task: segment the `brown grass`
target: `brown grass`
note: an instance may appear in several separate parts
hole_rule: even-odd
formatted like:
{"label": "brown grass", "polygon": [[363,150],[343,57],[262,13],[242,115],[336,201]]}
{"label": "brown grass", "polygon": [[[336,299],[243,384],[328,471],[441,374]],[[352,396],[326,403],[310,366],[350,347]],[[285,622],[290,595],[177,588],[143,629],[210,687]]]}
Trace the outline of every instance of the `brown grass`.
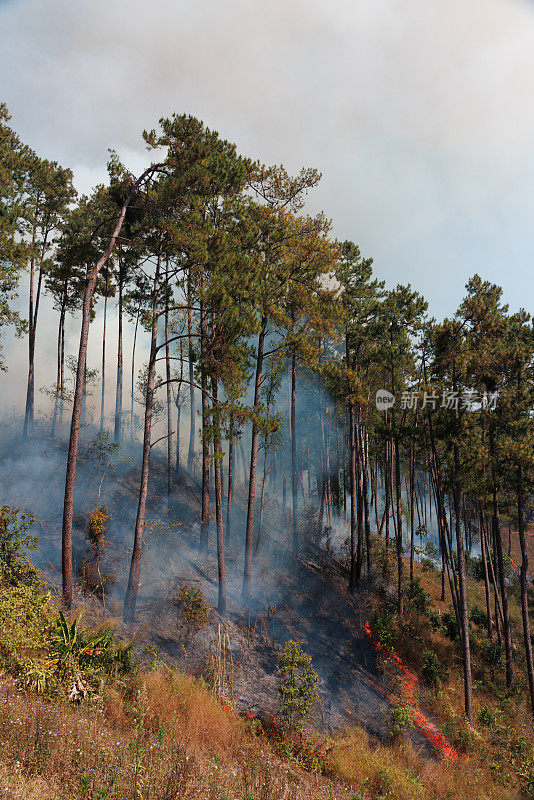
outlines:
{"label": "brown grass", "polygon": [[487,768],[481,761],[473,760],[468,764],[464,761],[457,763],[429,760],[420,756],[409,743],[392,746],[370,746],[366,735],[361,729],[354,729],[335,741],[330,757],[332,768],[337,775],[357,788],[363,800],[373,800],[378,797],[391,798],[395,800],[432,800],[439,799],[470,800],[511,800],[517,797],[516,791],[499,785],[488,775]]}
{"label": "brown grass", "polygon": [[349,790],[318,775],[307,773],[294,764],[286,765],[278,758],[266,738],[255,737],[235,712],[223,709],[212,696],[190,678],[176,673],[146,673],[135,678],[122,695],[118,691],[95,702],[92,708],[75,707],[58,701],[50,703],[37,694],[21,692],[11,680],[0,682],[0,797],[4,800],[108,800],[241,800],[245,797],[255,800],[350,800]]}
{"label": "brown grass", "polygon": [[175,671],[153,671],[137,675],[130,686],[126,697],[131,703],[140,694],[145,705],[146,724],[149,730],[156,732],[161,729],[172,731],[177,735],[210,752],[228,756],[233,755],[244,746],[246,735],[244,723],[237,713],[229,706],[224,706],[195,680],[186,674]]}

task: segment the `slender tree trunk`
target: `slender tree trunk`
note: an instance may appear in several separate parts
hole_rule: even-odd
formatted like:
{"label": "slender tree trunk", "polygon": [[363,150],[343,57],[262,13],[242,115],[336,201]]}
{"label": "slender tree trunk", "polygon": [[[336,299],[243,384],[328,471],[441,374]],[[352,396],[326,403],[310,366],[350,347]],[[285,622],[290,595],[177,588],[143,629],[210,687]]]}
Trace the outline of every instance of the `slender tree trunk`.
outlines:
{"label": "slender tree trunk", "polygon": [[355,423],[355,411],[353,402],[349,401],[348,405],[349,415],[349,475],[351,500],[350,519],[350,531],[351,535],[350,548],[350,564],[349,591],[354,592],[356,588],[358,577],[357,561],[358,557],[357,526],[357,507],[356,450]]}
{"label": "slender tree trunk", "polygon": [[325,447],[326,487],[325,501],[327,514],[327,519],[329,527],[332,527],[332,499],[331,478],[330,455],[330,442],[331,434],[330,423],[326,432]]}
{"label": "slender tree trunk", "polygon": [[119,255],[118,305],[118,336],[116,394],[115,411],[114,436],[114,443],[119,444],[122,440],[122,417],[123,363],[123,285],[122,260]]}
{"label": "slender tree trunk", "polygon": [[384,443],[384,457],[385,471],[384,475],[385,491],[385,548],[387,553],[389,548],[390,532],[389,522],[390,512],[390,508],[391,466],[390,452],[391,450],[389,437],[386,437]]}
{"label": "slender tree trunk", "polygon": [[65,382],[65,313],[61,323],[61,367],[60,390],[59,415],[59,429],[61,433],[63,429],[64,404]]}
{"label": "slender tree trunk", "polygon": [[188,342],[189,346],[188,351],[189,387],[190,397],[190,428],[189,445],[187,463],[187,469],[189,473],[193,473],[195,450],[195,435],[196,431],[195,420],[195,400],[194,377],[194,357],[192,331],[192,314],[191,310],[192,302],[191,271],[189,267],[187,287],[187,302],[188,308],[187,313],[188,335]]}
{"label": "slender tree trunk", "polygon": [[521,605],[526,660],[530,699],[531,703],[531,712],[534,718],[534,674],[531,633],[530,628],[528,601],[528,586],[527,582],[528,566],[528,554],[525,537],[525,528],[524,513],[525,499],[523,485],[523,479],[522,466],[518,466],[518,475],[517,509],[518,517],[518,527],[522,559],[520,570]]}
{"label": "slender tree trunk", "polygon": [[[216,521],[218,570],[219,589],[218,587],[218,610],[219,614],[224,615],[226,611],[226,578],[223,515],[221,468],[222,454],[220,447],[220,429],[218,420],[214,417],[213,435],[214,453],[214,475],[215,491]],[[212,379],[212,393],[214,406],[217,406],[217,383],[216,379]]]}
{"label": "slender tree trunk", "polygon": [[[251,578],[253,533],[255,498],[257,466],[257,457],[259,428],[257,423],[253,418],[252,427],[250,469],[247,514],[245,547],[244,570],[243,578],[242,599],[245,604],[249,604]],[[264,315],[262,319],[258,343],[254,395],[254,407],[258,412],[260,403],[261,383],[263,367],[264,347],[267,324],[267,319]]]}
{"label": "slender tree trunk", "polygon": [[362,485],[363,503],[366,551],[366,562],[367,576],[369,577],[371,570],[371,549],[370,526],[369,500],[368,493],[368,450],[367,431],[363,432],[362,427],[359,428],[360,436],[360,452],[362,456],[362,474],[363,480]]}
{"label": "slender tree trunk", "polygon": [[360,446],[361,444],[359,434],[359,409],[355,428],[356,464],[356,481],[357,503],[357,560],[356,564],[357,574],[357,582],[360,582],[363,562],[363,542],[364,536],[363,513],[362,476],[362,456]]}
{"label": "slender tree trunk", "polygon": [[239,451],[243,476],[243,488],[246,489],[247,480],[246,465],[246,461],[243,446],[241,439],[239,439]]}
{"label": "slender tree trunk", "polygon": [[135,377],[135,358],[137,334],[140,312],[140,306],[138,306],[136,316],[132,349],[131,372],[131,392],[130,423],[130,439],[133,443],[134,435],[134,399]]}
{"label": "slender tree trunk", "polygon": [[258,518],[258,533],[254,550],[254,552],[258,552],[262,542],[263,520],[263,515],[266,483],[267,479],[267,447],[264,450],[264,457],[262,481],[260,496],[260,504]]}
{"label": "slender tree trunk", "polygon": [[173,454],[172,427],[172,398],[171,375],[170,353],[169,342],[170,335],[169,312],[169,263],[167,257],[166,261],[165,274],[166,287],[165,294],[165,354],[166,376],[166,395],[167,417],[167,501],[169,506],[171,497],[172,487]]}
{"label": "slender tree trunk", "polygon": [[396,530],[397,568],[397,611],[400,618],[403,614],[403,573],[404,569],[403,560],[402,521],[401,492],[400,450],[399,438],[396,436],[394,441],[395,449],[395,472],[396,494],[396,515],[397,517]]}
{"label": "slender tree trunk", "polygon": [[488,556],[485,541],[483,515],[482,507],[480,505],[479,516],[479,527],[481,547],[481,551],[483,568],[486,606],[487,626],[487,631],[488,637],[491,641],[493,634],[493,625],[491,605],[491,596],[488,569]]}
{"label": "slender tree trunk", "polygon": [[134,541],[127,590],[124,603],[123,616],[125,622],[130,623],[134,621],[139,585],[143,539],[147,501],[151,446],[151,435],[155,381],[157,349],[158,314],[159,285],[161,264],[162,242],[163,236],[161,236],[153,287],[152,321],[151,328],[151,342],[146,391],[143,445],[142,463],[138,505],[134,535]]}
{"label": "slender tree trunk", "polygon": [[490,452],[492,480],[493,522],[493,527],[495,540],[500,588],[503,614],[503,633],[505,649],[506,669],[506,684],[508,687],[512,684],[513,676],[512,646],[508,602],[500,528],[497,482],[495,463],[495,449],[493,425],[490,422],[489,438],[490,436]]}
{"label": "slender tree trunk", "polygon": [[459,469],[459,446],[454,444],[454,470],[455,474],[454,493],[455,526],[456,536],[459,591],[460,617],[462,628],[462,635],[461,633],[463,656],[464,688],[465,711],[470,724],[473,725],[473,705],[471,661],[469,634],[469,623],[467,599],[466,571],[464,541],[462,529],[462,506],[461,489],[458,481]]}
{"label": "slender tree trunk", "polygon": [[108,286],[108,273],[106,273],[106,282],[104,302],[103,327],[102,346],[102,356],[101,379],[101,398],[100,421],[100,431],[102,434],[104,427],[105,395],[105,376],[106,354],[106,334],[107,312]]}
{"label": "slender tree trunk", "polygon": [[208,338],[208,322],[203,295],[204,287],[204,277],[201,271],[200,288],[201,295],[200,302],[200,340],[201,362],[201,391],[202,413],[202,476],[201,509],[200,548],[203,552],[208,552],[209,538],[210,502],[210,475],[209,452],[209,437],[208,433],[209,423],[209,407],[207,385],[207,376],[204,363],[206,351],[206,345]]}
{"label": "slender tree trunk", "polygon": [[[35,353],[36,331],[43,274],[42,266],[46,251],[48,236],[48,231],[46,229],[40,255],[38,280],[34,306],[34,256],[32,255],[30,270],[29,322],[28,355],[28,372],[26,405],[23,435],[25,438],[32,429],[34,420],[35,386]],[[36,231],[34,226],[32,237],[32,244],[35,244]]]}
{"label": "slender tree trunk", "polygon": [[62,391],[62,341],[64,325],[64,321],[66,310],[66,293],[63,293],[59,319],[57,345],[57,365],[56,388],[53,414],[51,430],[51,438],[55,438],[57,421],[60,404],[60,398]]}
{"label": "slender tree trunk", "polygon": [[[487,561],[489,565],[491,582],[494,588],[495,606],[495,627],[497,634],[498,642],[500,648],[502,645],[501,630],[503,626],[503,615],[499,592],[498,582],[496,576],[494,561],[492,557],[488,534],[488,530],[486,526],[486,515],[483,514],[481,519],[482,527],[482,534],[484,542],[484,546],[487,554]],[[496,559],[495,547],[494,554]]]}
{"label": "slender tree trunk", "polygon": [[297,454],[296,431],[296,355],[293,351],[291,362],[291,448],[292,480],[292,546],[293,556],[296,557],[298,553],[298,519],[297,476]]}
{"label": "slender tree trunk", "polygon": [[175,469],[178,474],[180,467],[181,431],[181,412],[182,408],[181,395],[183,379],[183,369],[184,365],[183,354],[183,339],[180,339],[180,377],[177,385],[177,389],[175,403],[177,410],[176,446],[176,456]]}
{"label": "slender tree trunk", "polygon": [[134,193],[146,177],[153,172],[155,168],[149,167],[134,184],[122,208],[107,248],[88,275],[84,295],[82,309],[82,321],[73,404],[66,471],[64,505],[62,529],[62,597],[64,606],[69,610],[72,603],[72,530],[74,495],[79,437],[86,358],[91,311],[91,302],[99,272],[106,263],[114,247],[117,238],[121,230],[128,207]]}
{"label": "slender tree trunk", "polygon": [[234,417],[233,410],[231,410],[229,416],[229,427],[228,450],[228,475],[227,498],[227,510],[226,533],[226,543],[229,544],[231,539],[231,518],[232,506],[233,484],[233,472],[234,450],[234,444],[233,440],[234,436]]}
{"label": "slender tree trunk", "polygon": [[409,489],[410,499],[410,580],[413,581],[414,577],[414,565],[415,543],[415,444],[413,441],[411,446],[410,463]]}

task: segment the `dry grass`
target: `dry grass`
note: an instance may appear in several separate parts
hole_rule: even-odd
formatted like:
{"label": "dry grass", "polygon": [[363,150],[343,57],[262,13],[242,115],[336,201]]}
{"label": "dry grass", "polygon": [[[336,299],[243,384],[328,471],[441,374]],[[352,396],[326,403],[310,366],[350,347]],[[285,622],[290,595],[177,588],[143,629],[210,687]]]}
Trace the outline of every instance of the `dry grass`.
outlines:
{"label": "dry grass", "polygon": [[318,775],[307,773],[294,764],[283,764],[264,737],[255,737],[235,712],[222,708],[212,696],[189,677],[177,674],[148,673],[136,677],[121,696],[117,690],[109,698],[101,698],[91,707],[76,707],[57,701],[52,704],[37,694],[21,692],[10,679],[0,683],[0,797],[4,800],[112,800],[189,800],[345,800],[350,798],[349,790]]}
{"label": "dry grass", "polygon": [[[419,707],[436,721],[449,741],[470,760],[458,764],[446,763],[433,771],[429,766],[416,772],[425,789],[420,798],[448,797],[457,798],[476,796],[484,798],[534,797],[534,773],[532,724],[526,688],[518,587],[513,582],[509,589],[510,615],[513,638],[517,646],[514,653],[515,684],[508,691],[505,687],[504,670],[502,665],[493,668],[484,653],[489,644],[485,628],[473,624],[470,631],[474,698],[474,729],[468,725],[464,711],[464,692],[461,655],[458,644],[432,626],[429,619],[408,606],[401,625],[394,616],[390,624],[396,636],[395,649],[404,662],[420,675],[423,650],[430,649],[438,656],[439,663],[447,668],[448,674],[442,686],[430,687],[419,681],[417,695]],[[428,596],[434,613],[451,612],[452,607],[448,583],[446,587],[445,603],[441,601],[441,577],[439,571],[415,564],[415,576]],[[483,582],[468,579],[469,605],[485,611],[485,595]],[[392,605],[382,596],[373,599],[375,612],[380,616]],[[399,798],[404,796],[399,788]]]}
{"label": "dry grass", "polygon": [[186,674],[175,671],[153,671],[136,675],[129,687],[124,707],[128,709],[128,701],[133,702],[138,695],[142,696],[145,707],[145,724],[153,733],[161,729],[172,731],[181,738],[185,738],[196,746],[204,748],[211,753],[229,756],[235,755],[238,750],[243,748],[246,738],[245,725],[237,713],[229,706],[223,706],[195,680]]}
{"label": "dry grass", "polygon": [[467,762],[434,761],[420,756],[409,743],[393,746],[370,746],[366,735],[361,729],[354,729],[335,741],[330,757],[332,768],[337,775],[357,788],[362,800],[374,800],[379,797],[400,800],[432,800],[438,799],[471,800],[511,800],[517,797],[516,791],[499,785],[494,782],[481,762],[473,761]]}

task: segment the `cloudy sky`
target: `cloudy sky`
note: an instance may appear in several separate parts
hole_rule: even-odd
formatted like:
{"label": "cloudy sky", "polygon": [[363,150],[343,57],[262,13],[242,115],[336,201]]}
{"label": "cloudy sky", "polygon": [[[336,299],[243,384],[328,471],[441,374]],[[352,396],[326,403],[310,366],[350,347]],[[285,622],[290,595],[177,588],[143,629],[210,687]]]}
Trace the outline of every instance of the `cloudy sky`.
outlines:
{"label": "cloudy sky", "polygon": [[85,191],[104,176],[108,147],[115,148],[133,169],[140,169],[146,158],[140,134],[174,111],[193,113],[236,144],[242,153],[295,170],[305,165],[318,168],[324,177],[308,203],[311,211],[323,209],[333,222],[335,236],[356,240],[365,254],[374,257],[376,273],[390,284],[409,282],[426,296],[436,317],[451,313],[460,301],[467,278],[476,272],[502,285],[509,305],[534,311],[534,4],[529,0],[199,0],[0,0],[0,94],[8,105],[16,131],[41,154],[73,168],[78,187]]}

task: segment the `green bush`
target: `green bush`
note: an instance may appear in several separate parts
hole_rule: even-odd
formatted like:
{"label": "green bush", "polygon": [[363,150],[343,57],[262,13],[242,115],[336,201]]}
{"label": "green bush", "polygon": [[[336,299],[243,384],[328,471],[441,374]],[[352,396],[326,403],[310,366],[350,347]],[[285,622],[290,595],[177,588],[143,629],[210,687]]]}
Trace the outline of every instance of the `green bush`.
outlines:
{"label": "green bush", "polygon": [[390,736],[392,741],[399,741],[405,738],[406,734],[415,728],[410,710],[406,704],[401,701],[397,701],[389,714],[388,724]]}
{"label": "green bush", "polygon": [[475,624],[481,626],[487,626],[487,616],[485,612],[484,612],[475,605],[471,610],[469,617],[470,621]]}
{"label": "green bush", "polygon": [[394,624],[393,616],[390,614],[384,613],[386,614],[374,614],[371,621],[371,628],[373,635],[384,647],[389,648],[394,647],[397,639],[397,633]]}
{"label": "green bush", "polygon": [[416,578],[410,581],[405,591],[405,593],[410,609],[414,610],[421,614],[426,615],[430,609],[430,601],[427,593],[420,583],[420,578]]}
{"label": "green bush", "polygon": [[78,700],[94,692],[102,681],[131,669],[131,645],[119,643],[115,629],[109,628],[92,632],[81,627],[79,618],[70,622],[62,611],[58,611],[48,594],[44,592],[35,569],[26,561],[27,570],[16,577],[10,571],[10,581],[0,581],[0,618],[2,622],[2,635],[0,639],[0,667],[15,676],[21,684],[28,686],[42,693],[65,696],[72,700]]}
{"label": "green bush", "polygon": [[437,686],[446,679],[446,668],[441,664],[437,655],[434,651],[428,649],[422,652],[422,674],[426,683],[432,686]]}
{"label": "green bush", "polygon": [[304,721],[318,697],[317,687],[319,678],[312,666],[310,656],[304,652],[298,642],[289,640],[285,645],[279,656],[277,666],[278,688],[281,698],[281,709],[282,727],[287,730],[300,730]]}
{"label": "green bush", "polygon": [[183,585],[176,596],[172,599],[177,608],[179,616],[187,628],[198,631],[207,626],[209,619],[211,608],[209,604],[206,600],[200,588],[190,585]]}
{"label": "green bush", "polygon": [[12,509],[7,505],[3,505],[0,509],[0,580],[16,580],[24,576],[29,566],[27,559],[28,551],[36,548],[37,539],[29,534],[30,529],[35,525],[35,519],[33,515],[25,512],[21,512],[17,509]]}
{"label": "green bush", "polygon": [[489,667],[492,678],[493,680],[495,673],[495,671],[504,667],[505,661],[505,657],[503,649],[499,646],[497,642],[492,642],[482,647],[482,656],[485,664]]}
{"label": "green bush", "polygon": [[454,610],[448,610],[441,615],[441,620],[443,631],[446,636],[454,642],[459,641],[459,631]]}

